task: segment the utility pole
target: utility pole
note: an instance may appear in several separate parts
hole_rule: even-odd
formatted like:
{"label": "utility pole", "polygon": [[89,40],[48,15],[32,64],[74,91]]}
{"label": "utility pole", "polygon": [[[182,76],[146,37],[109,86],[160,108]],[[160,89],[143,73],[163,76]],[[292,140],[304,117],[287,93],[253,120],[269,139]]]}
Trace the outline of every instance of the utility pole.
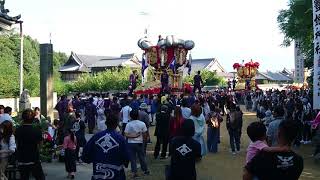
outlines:
{"label": "utility pole", "polygon": [[24,63],[23,58],[24,42],[23,27],[23,21],[18,21],[18,22],[20,25],[20,90],[19,95],[21,95],[24,89],[23,84],[23,65]]}

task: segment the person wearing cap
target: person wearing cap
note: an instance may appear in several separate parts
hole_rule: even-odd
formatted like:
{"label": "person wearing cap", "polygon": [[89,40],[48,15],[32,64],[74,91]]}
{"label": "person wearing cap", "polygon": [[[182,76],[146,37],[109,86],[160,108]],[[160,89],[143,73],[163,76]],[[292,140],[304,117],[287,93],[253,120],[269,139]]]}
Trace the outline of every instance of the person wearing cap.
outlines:
{"label": "person wearing cap", "polygon": [[127,138],[127,146],[129,154],[131,167],[131,171],[133,175],[134,178],[138,177],[137,170],[137,156],[139,160],[141,168],[146,176],[150,174],[146,161],[146,154],[144,153],[143,144],[147,139],[147,129],[146,124],[139,120],[139,114],[138,110],[133,109],[130,113],[130,117],[131,119],[127,124],[124,131],[125,135]]}
{"label": "person wearing cap", "polygon": [[150,120],[149,116],[147,112],[148,108],[148,105],[145,103],[141,103],[141,105],[139,107],[139,120],[140,120],[145,123],[146,127],[149,128],[150,124]]}
{"label": "person wearing cap", "polygon": [[144,142],[144,152],[146,152],[146,149],[147,143],[151,142],[150,139],[149,131],[150,123],[150,118],[147,112],[148,110],[148,105],[145,103],[141,103],[141,105],[139,107],[139,120],[145,123],[145,124],[147,128],[147,140],[148,141]]}
{"label": "person wearing cap", "polygon": [[165,159],[166,157],[167,147],[169,138],[169,134],[170,118],[170,114],[168,111],[168,106],[164,105],[162,105],[159,113],[157,113],[156,118],[156,126],[154,135],[158,138],[157,139],[154,152],[154,158],[157,159],[159,155],[160,149],[161,144],[162,144],[161,159]]}

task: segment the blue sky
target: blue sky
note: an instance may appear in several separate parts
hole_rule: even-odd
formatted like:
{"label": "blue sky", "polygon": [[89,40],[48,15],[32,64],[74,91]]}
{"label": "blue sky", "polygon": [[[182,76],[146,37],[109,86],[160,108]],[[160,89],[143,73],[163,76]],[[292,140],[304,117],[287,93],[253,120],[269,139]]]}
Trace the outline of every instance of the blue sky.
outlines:
{"label": "blue sky", "polygon": [[[175,35],[181,38],[194,40],[196,45],[192,52],[193,58],[205,58],[216,57],[227,70],[232,71],[232,63],[252,59],[260,62],[262,70],[280,70],[285,67],[290,69],[294,67],[294,52],[293,47],[285,48],[281,47],[283,36],[279,31],[276,18],[280,9],[287,8],[287,0],[185,0],[89,0],[7,0],[6,7],[10,9],[12,15],[21,14],[24,22],[24,32],[37,39],[41,43],[49,42],[49,36],[51,32],[55,50],[62,51],[68,54],[73,51],[79,54],[106,55],[118,55],[131,52],[142,53],[137,46],[138,39],[143,36],[144,28],[148,27],[151,39],[156,41],[158,35]],[[144,16],[139,12],[146,12],[150,15]]]}

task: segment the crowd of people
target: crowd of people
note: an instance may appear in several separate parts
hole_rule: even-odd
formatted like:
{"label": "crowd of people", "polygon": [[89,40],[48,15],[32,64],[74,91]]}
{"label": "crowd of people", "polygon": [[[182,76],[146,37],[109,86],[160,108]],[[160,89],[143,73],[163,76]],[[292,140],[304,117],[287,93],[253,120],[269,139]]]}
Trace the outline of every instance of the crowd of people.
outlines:
{"label": "crowd of people", "polygon": [[[170,94],[131,96],[125,94],[119,98],[114,95],[111,99],[108,94],[105,96],[97,94],[82,100],[77,96],[71,100],[66,102],[60,101],[57,105],[62,104],[81,107],[78,112],[84,112],[83,121],[93,125],[89,133],[93,133],[94,126],[98,125],[97,132],[84,148],[82,158],[84,162],[98,164],[113,172],[117,171],[119,176],[124,177],[124,171],[120,168],[113,169],[109,167],[118,167],[127,166],[130,161],[133,177],[137,177],[137,156],[142,170],[146,176],[150,173],[146,160],[146,150],[150,140],[149,127],[155,126],[156,141],[153,153],[155,159],[162,159],[171,158],[171,163],[166,169],[167,179],[174,179],[180,177],[184,174],[186,179],[196,179],[195,163],[208,153],[217,153],[220,140],[220,124],[225,120],[230,139],[230,151],[235,156],[240,150],[243,120],[243,113],[239,105],[244,103],[247,110],[256,112],[258,121],[249,125],[247,133],[252,141],[247,150],[247,162],[244,177],[259,177],[259,179],[265,179],[274,175],[280,175],[285,178],[287,172],[283,170],[289,167],[275,168],[275,173],[268,177],[254,168],[260,166],[253,163],[262,163],[259,158],[260,152],[269,153],[268,156],[277,157],[281,155],[282,159],[275,159],[261,168],[272,167],[277,167],[276,163],[285,163],[291,156],[295,158],[290,162],[296,172],[298,178],[303,168],[303,161],[301,157],[291,151],[291,141],[295,147],[310,143],[313,131],[316,140],[319,132],[320,117],[316,117],[316,112],[312,110],[310,95],[307,91],[283,91],[273,90],[267,91],[237,92],[221,89],[215,91],[196,93],[187,93],[180,96]],[[118,162],[111,158],[96,157],[96,154],[109,154],[107,157],[114,157],[111,153],[125,153]],[[100,177],[107,172],[101,172],[101,166],[93,165],[94,176]],[[120,148],[120,144],[125,145],[124,151],[116,152],[110,150],[116,147]],[[319,143],[315,141],[315,156],[319,154]],[[99,119],[98,111],[104,112]],[[117,128],[121,134],[114,135]],[[98,124],[107,124],[101,128]],[[108,120],[114,124],[108,125]],[[288,130],[287,127],[295,127]]]}
{"label": "crowd of people", "polygon": [[41,130],[39,127],[39,123],[41,116],[39,116],[37,107],[35,110],[28,109],[22,112],[21,116],[22,122],[20,125],[15,125],[12,116],[12,108],[1,105],[0,106],[0,167],[1,179],[6,179],[6,173],[8,164],[14,164],[19,166],[20,178],[28,180],[31,173],[37,180],[41,180],[46,179],[42,169],[40,157],[40,151],[39,147],[41,143],[45,139]]}
{"label": "crowd of people", "polygon": [[[168,94],[151,95],[103,94],[78,94],[69,100],[66,95],[61,97],[55,108],[58,112],[59,119],[55,119],[52,123],[48,121],[45,129],[36,127],[44,118],[40,113],[39,108],[23,110],[21,118],[23,123],[14,129],[10,107],[4,107],[0,105],[0,126],[1,132],[0,171],[4,174],[10,155],[16,154],[22,179],[28,179],[31,173],[37,179],[46,179],[41,167],[40,144],[46,140],[51,142],[52,158],[59,156],[59,161],[64,161],[67,177],[71,179],[75,179],[77,163],[93,163],[93,172],[92,179],[126,179],[125,167],[130,164],[133,178],[139,177],[137,159],[144,176],[152,173],[146,160],[147,156],[147,147],[151,142],[151,127],[155,126],[154,134],[156,140],[153,152],[153,159],[162,159],[171,158],[170,163],[165,169],[166,179],[197,179],[195,165],[208,153],[217,153],[219,149],[221,125],[224,120],[229,135],[230,153],[235,156],[241,151],[240,147],[244,119],[240,104],[245,104],[246,110],[257,113],[257,121],[251,123],[246,129],[251,142],[248,147],[243,179],[298,179],[303,169],[303,159],[292,150],[292,145],[297,148],[303,144],[311,143],[312,136],[315,147],[314,156],[320,156],[320,114],[312,110],[312,101],[308,91],[282,91],[274,90],[264,91],[238,92],[227,89],[219,89],[212,91],[201,91],[200,85],[195,93],[187,92],[180,95]],[[94,135],[87,142],[86,133]],[[57,149],[60,153],[56,154]]]}

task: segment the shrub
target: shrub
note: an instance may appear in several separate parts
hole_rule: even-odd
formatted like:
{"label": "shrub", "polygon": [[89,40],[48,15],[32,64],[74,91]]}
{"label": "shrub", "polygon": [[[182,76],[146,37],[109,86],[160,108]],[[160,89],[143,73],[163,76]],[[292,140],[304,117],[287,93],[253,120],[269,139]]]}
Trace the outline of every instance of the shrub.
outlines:
{"label": "shrub", "polygon": [[[81,75],[77,81],[73,82],[69,85],[70,91],[75,92],[102,91],[119,90],[119,91],[128,89],[129,81],[129,77],[132,71],[129,67],[122,67],[120,68],[115,68],[107,70],[106,71],[95,74],[94,75],[86,74]],[[138,83],[139,85],[141,81],[141,74],[138,72],[139,76]]]}
{"label": "shrub", "polygon": [[[225,80],[221,77],[218,77],[215,72],[212,72],[207,70],[203,70],[201,71],[201,75],[204,85],[207,86],[215,86],[217,85],[222,86],[226,85],[226,84]],[[195,74],[196,73],[192,73],[191,75],[185,77],[183,81],[185,82],[189,82],[189,83],[193,84],[193,78]]]}

